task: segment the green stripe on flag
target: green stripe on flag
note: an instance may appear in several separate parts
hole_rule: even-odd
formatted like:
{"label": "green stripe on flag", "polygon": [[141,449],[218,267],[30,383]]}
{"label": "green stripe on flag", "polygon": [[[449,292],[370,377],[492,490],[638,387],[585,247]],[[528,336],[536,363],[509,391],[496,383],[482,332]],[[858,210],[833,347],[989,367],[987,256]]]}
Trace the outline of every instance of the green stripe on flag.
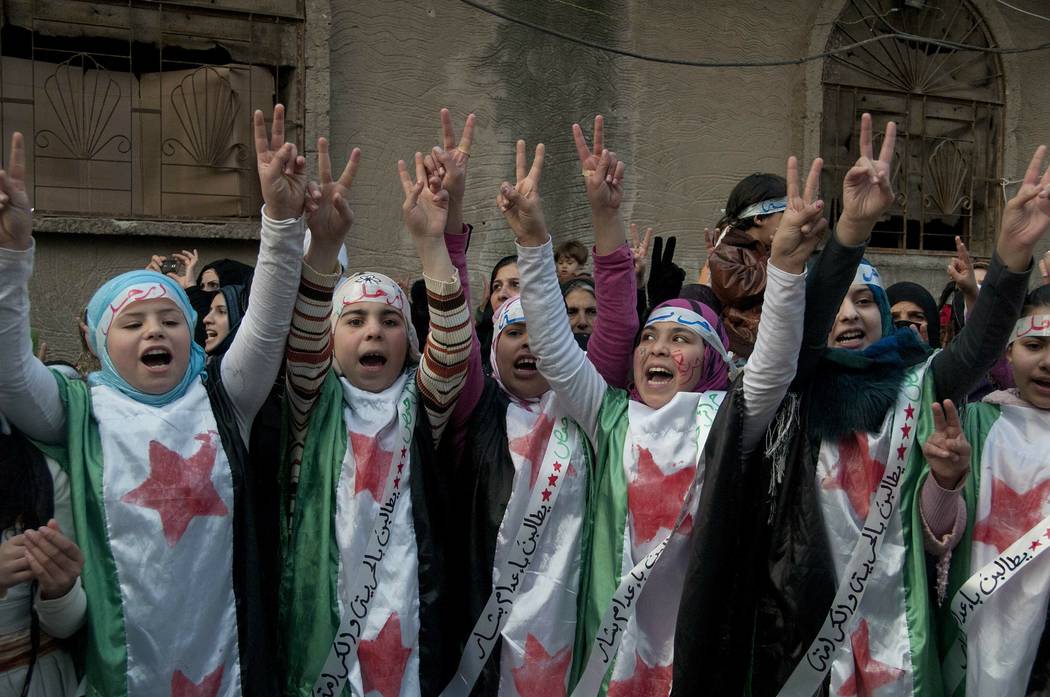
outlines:
{"label": "green stripe on flag", "polygon": [[87,600],[86,630],[88,634],[86,658],[87,693],[89,697],[125,697],[127,693],[127,645],[122,602],[116,566],[109,543],[103,492],[103,459],[98,427],[91,415],[90,389],[82,380],[71,380],[53,371],[66,414],[67,439],[65,444],[36,444],[42,451],[56,461],[69,476],[71,503],[76,532],[76,539],[85,559],[81,579]]}
{"label": "green stripe on flag", "polygon": [[622,573],[624,533],[627,517],[627,484],[623,466],[623,449],[627,431],[629,398],[628,393],[618,389],[610,389],[606,392],[598,417],[594,464],[589,474],[586,510],[582,535],[580,556],[582,565],[577,613],[576,638],[569,684],[569,693],[574,689],[586,665],[590,649],[594,642],[604,614],[618,586]]}

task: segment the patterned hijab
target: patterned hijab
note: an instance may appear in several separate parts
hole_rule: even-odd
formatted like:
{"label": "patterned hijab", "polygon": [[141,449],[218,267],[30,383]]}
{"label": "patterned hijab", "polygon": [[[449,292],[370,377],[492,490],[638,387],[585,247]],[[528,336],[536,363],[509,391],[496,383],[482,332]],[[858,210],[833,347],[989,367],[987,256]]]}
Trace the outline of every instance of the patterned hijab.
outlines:
{"label": "patterned hijab", "polygon": [[[408,348],[406,367],[416,365],[420,357],[418,341],[411,318],[411,306],[408,298],[399,285],[386,275],[376,272],[360,272],[350,276],[336,288],[332,303],[331,316],[331,326],[334,334],[337,321],[347,306],[361,302],[371,302],[385,305],[399,312],[402,316],[405,325]],[[342,369],[336,364],[337,372],[341,375]]]}
{"label": "patterned hijab", "polygon": [[[192,341],[192,329],[196,323],[196,314],[183,288],[177,283],[165,275],[152,271],[141,270],[124,273],[110,280],[97,290],[90,301],[87,310],[88,339],[93,351],[100,359],[102,369],[88,375],[88,382],[90,386],[107,385],[138,401],[151,406],[165,405],[181,397],[193,382],[203,374],[205,363],[204,348]],[[145,393],[132,386],[117,372],[108,352],[108,336],[111,326],[120,313],[136,301],[167,299],[174,303],[185,317],[190,338],[190,355],[186,371],[179,383],[168,392],[158,395]]]}

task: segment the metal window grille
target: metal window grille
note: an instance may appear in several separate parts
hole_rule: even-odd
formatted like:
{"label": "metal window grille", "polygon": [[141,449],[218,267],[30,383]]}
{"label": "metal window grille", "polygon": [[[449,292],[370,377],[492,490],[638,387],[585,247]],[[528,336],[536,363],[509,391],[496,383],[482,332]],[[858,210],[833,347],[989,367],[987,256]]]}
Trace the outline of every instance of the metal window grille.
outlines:
{"label": "metal window grille", "polygon": [[[826,161],[822,185],[829,198],[833,221],[841,211],[841,181],[859,155],[859,126],[861,114],[870,111],[876,124],[875,153],[881,144],[884,124],[891,119],[899,125],[893,175],[896,201],[886,217],[876,225],[871,246],[894,250],[954,251],[954,236],[959,235],[980,254],[990,249],[994,225],[1001,207],[1000,178],[1004,88],[999,57],[984,52],[964,52],[888,37],[826,60],[823,78],[824,104],[821,151]],[[835,23],[827,47],[836,48],[872,37],[899,32],[982,46],[996,45],[982,17],[967,0],[849,0]]]}
{"label": "metal window grille", "polygon": [[0,31],[0,118],[5,162],[12,131],[24,132],[32,199],[38,212],[58,215],[204,220],[255,217],[260,205],[250,114],[260,108],[269,119],[276,100],[287,104],[289,141],[299,140],[303,118],[303,0],[261,0],[84,2],[80,0],[2,0],[4,23]]}

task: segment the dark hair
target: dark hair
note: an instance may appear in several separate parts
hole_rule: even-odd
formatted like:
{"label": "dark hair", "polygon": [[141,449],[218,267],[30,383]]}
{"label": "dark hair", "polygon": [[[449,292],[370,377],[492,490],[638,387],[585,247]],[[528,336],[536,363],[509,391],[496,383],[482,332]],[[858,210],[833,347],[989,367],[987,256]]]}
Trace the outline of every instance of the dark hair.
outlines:
{"label": "dark hair", "polygon": [[575,290],[583,290],[589,293],[593,296],[596,296],[594,278],[585,275],[574,278],[567,281],[561,285],[562,298],[566,298],[568,294]]}
{"label": "dark hair", "polygon": [[1050,307],[1050,285],[1041,285],[1029,292],[1025,299],[1023,311],[1023,314],[1030,314],[1030,311],[1040,307]]}
{"label": "dark hair", "polygon": [[751,216],[742,220],[737,217],[749,206],[765,200],[779,198],[786,196],[786,180],[778,175],[767,173],[754,173],[741,180],[732,190],[725,207],[725,213],[717,224],[717,228],[721,230],[728,226],[744,231],[756,226],[757,219],[764,216]]}
{"label": "dark hair", "polygon": [[576,240],[569,240],[558,245],[554,252],[555,260],[565,256],[573,258],[578,264],[582,265],[586,263],[588,258],[588,253],[586,247]]}
{"label": "dark hair", "polygon": [[490,284],[494,282],[500,269],[511,264],[517,264],[518,259],[516,254],[512,254],[504,257],[497,261],[492,270],[490,277]]}

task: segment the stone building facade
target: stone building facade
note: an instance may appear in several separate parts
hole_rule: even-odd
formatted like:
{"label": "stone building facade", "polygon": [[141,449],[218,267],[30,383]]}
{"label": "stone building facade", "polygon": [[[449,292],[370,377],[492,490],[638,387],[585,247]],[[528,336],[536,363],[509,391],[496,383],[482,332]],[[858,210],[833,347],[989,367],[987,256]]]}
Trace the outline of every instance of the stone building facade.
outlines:
{"label": "stone building facade", "polygon": [[[353,268],[375,268],[399,276],[418,274],[409,241],[401,231],[396,162],[439,142],[438,109],[448,105],[458,126],[469,110],[479,119],[468,180],[466,219],[476,227],[469,258],[476,284],[498,258],[513,249],[511,237],[493,203],[499,182],[513,175],[513,141],[545,142],[548,155],[541,189],[556,240],[590,238],[587,208],[569,130],[575,120],[588,127],[595,112],[606,115],[607,143],[628,165],[625,219],[678,238],[677,262],[692,276],[704,261],[703,228],[715,224],[731,188],[742,177],[759,170],[782,173],[788,154],[808,160],[819,153],[829,164],[822,188],[833,212],[843,169],[856,157],[855,120],[871,109],[879,125],[891,117],[901,122],[896,188],[901,194],[891,216],[879,226],[878,250],[870,253],[889,279],[921,279],[935,293],[946,281],[947,248],[955,233],[967,238],[976,254],[989,254],[1002,201],[1013,193],[1032,152],[1039,143],[1050,143],[1050,74],[1044,68],[1050,52],[997,53],[1050,42],[1050,23],[991,0],[788,0],[780,3],[689,0],[479,1],[499,17],[462,0],[181,0],[179,2],[83,2],[79,0],[3,0],[5,23],[0,41],[5,149],[10,132],[17,128],[34,132],[37,271],[33,281],[33,324],[51,344],[54,357],[70,359],[77,354],[71,319],[105,277],[145,263],[150,254],[195,247],[205,261],[226,256],[251,261],[256,245],[257,189],[247,114],[277,98],[287,102],[295,137],[309,155],[318,135],[329,134],[337,166],[353,146],[363,150],[362,168],[351,192],[356,221],[348,245]],[[110,94],[114,115],[100,132],[74,139],[64,123],[57,84],[73,94]],[[616,54],[601,46],[667,60],[732,64],[835,53],[790,66],[701,67]],[[908,40],[907,33],[991,49],[974,52]],[[77,118],[99,131],[101,117],[82,107]],[[1049,15],[1038,0],[1014,0],[1015,7]],[[531,22],[593,46],[526,26]],[[227,115],[235,128],[218,132]]]}

